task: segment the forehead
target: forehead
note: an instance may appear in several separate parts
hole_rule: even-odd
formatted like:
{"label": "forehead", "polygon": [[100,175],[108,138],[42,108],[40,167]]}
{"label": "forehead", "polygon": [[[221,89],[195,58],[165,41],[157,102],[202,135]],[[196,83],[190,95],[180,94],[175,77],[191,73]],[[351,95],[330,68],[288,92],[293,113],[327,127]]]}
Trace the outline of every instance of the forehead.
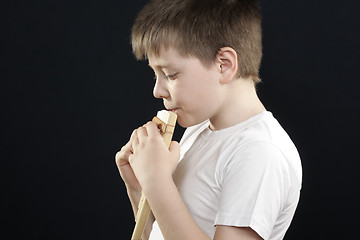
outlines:
{"label": "forehead", "polygon": [[148,55],[148,62],[150,67],[155,68],[165,68],[173,66],[181,65],[182,62],[189,58],[180,54],[176,49],[172,47],[166,48],[162,47],[159,51],[158,54],[154,54]]}

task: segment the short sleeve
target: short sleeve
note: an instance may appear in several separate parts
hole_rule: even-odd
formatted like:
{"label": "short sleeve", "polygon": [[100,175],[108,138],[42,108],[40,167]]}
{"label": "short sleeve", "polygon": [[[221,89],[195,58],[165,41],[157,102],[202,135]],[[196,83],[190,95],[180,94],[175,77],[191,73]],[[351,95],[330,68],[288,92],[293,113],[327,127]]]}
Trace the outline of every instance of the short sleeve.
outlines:
{"label": "short sleeve", "polygon": [[249,144],[233,154],[222,170],[222,175],[218,177],[221,188],[222,189],[219,206],[215,221],[215,225],[221,225],[243,227],[250,227],[260,235],[264,239],[269,239],[271,232],[284,203],[286,200],[290,184],[288,177],[286,160],[281,151],[275,146],[270,143],[264,142],[258,142]]}

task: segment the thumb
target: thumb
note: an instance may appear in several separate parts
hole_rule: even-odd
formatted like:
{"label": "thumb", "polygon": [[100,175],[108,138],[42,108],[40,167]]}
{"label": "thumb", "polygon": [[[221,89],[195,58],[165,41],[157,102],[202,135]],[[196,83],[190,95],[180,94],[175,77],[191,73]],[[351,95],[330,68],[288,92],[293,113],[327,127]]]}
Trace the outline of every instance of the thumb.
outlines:
{"label": "thumb", "polygon": [[170,143],[169,150],[171,154],[176,156],[177,159],[179,159],[180,155],[180,147],[178,142],[177,141],[173,141]]}

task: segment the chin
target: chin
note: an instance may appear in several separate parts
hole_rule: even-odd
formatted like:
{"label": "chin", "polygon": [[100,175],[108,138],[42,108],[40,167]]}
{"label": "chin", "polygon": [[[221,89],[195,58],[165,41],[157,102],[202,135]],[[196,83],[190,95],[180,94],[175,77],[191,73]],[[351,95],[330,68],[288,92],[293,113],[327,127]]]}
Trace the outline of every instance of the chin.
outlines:
{"label": "chin", "polygon": [[181,127],[186,128],[190,126],[186,121],[182,121],[182,120],[183,119],[179,118],[178,117],[177,122]]}
{"label": "chin", "polygon": [[177,121],[177,122],[181,127],[185,128],[189,127],[194,126],[203,122],[204,121],[198,121],[187,119],[181,118],[179,115]]}

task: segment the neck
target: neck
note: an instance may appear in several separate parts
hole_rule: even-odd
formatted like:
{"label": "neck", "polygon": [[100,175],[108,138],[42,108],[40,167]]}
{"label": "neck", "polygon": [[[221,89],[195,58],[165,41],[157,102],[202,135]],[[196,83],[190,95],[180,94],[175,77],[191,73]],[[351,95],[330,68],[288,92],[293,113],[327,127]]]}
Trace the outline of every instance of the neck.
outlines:
{"label": "neck", "polygon": [[210,129],[214,131],[219,130],[233,126],[247,120],[252,117],[266,110],[257,95],[255,86],[251,80],[245,79],[235,79],[230,83],[224,86],[224,90],[223,94],[224,98],[222,103],[216,114],[210,119]]}

